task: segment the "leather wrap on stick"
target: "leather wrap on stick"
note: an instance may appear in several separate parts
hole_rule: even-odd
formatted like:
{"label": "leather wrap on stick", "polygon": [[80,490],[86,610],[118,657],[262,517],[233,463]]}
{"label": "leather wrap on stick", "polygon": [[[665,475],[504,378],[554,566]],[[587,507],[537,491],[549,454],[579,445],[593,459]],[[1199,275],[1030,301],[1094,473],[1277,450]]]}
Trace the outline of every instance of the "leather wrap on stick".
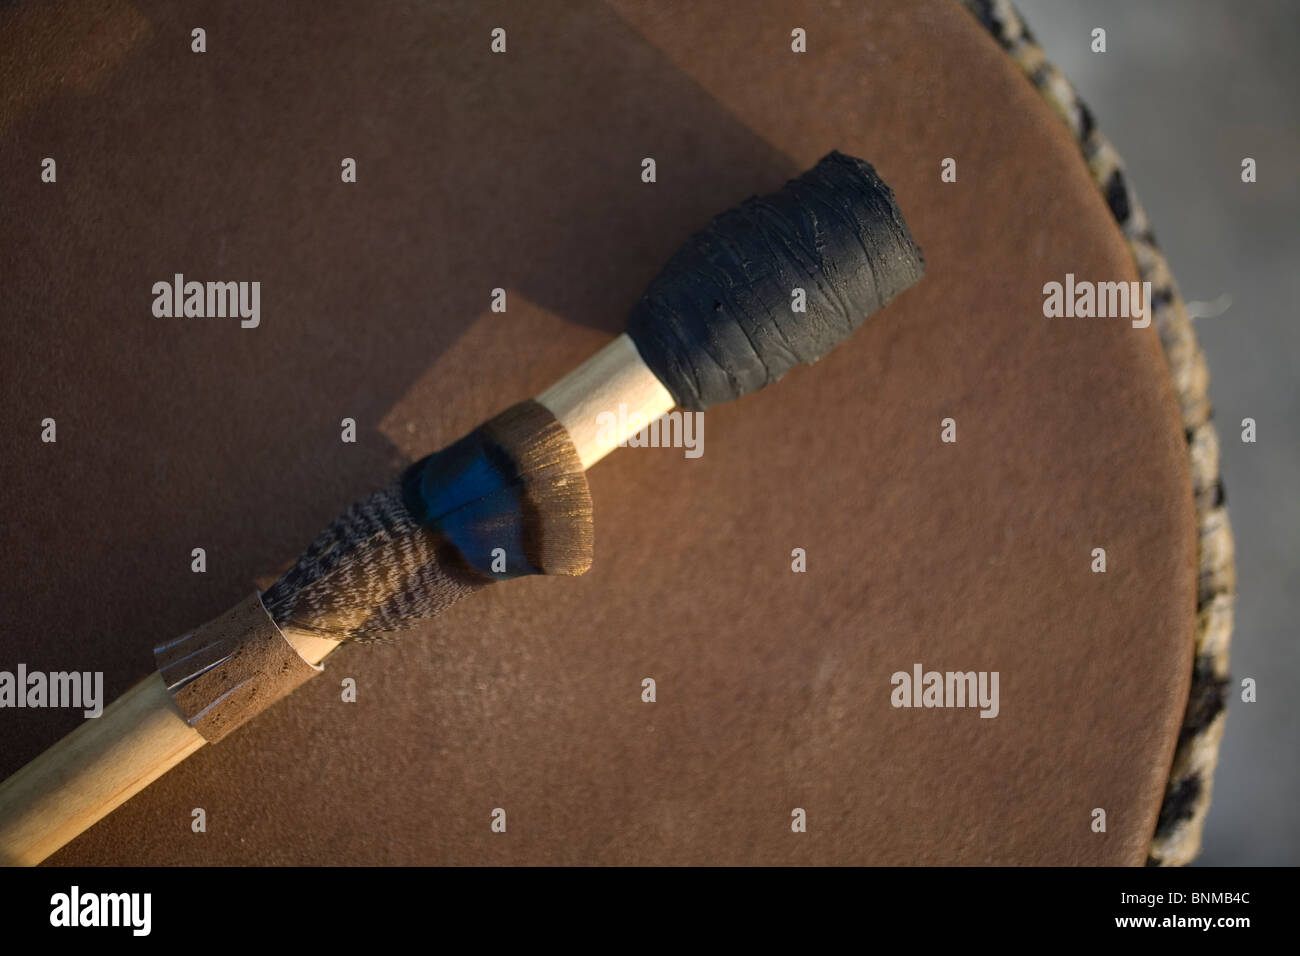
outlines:
{"label": "leather wrap on stick", "polygon": [[411,465],[398,480],[354,506],[323,532],[291,571],[263,596],[255,594],[199,629],[154,650],[160,673],[184,719],[210,742],[219,740],[322,670],[304,658],[279,630],[282,624],[340,640],[365,640],[437,613],[466,594],[493,581],[529,574],[581,575],[592,563],[592,512],[590,495],[580,457],[563,426],[539,402],[525,401],[507,409],[450,446]]}
{"label": "leather wrap on stick", "polygon": [[158,669],[173,699],[188,723],[209,741],[215,743],[324,669],[309,662],[292,646],[264,608],[260,595],[255,593],[235,607],[187,635],[154,649]]}
{"label": "leather wrap on stick", "polygon": [[324,530],[290,570],[264,594],[264,604],[278,626],[340,641],[385,641],[423,619],[436,615],[474,590],[497,581],[530,574],[581,575],[592,563],[592,504],[581,458],[563,425],[539,402],[528,400],[507,409],[452,444],[410,465],[400,476],[349,508]]}

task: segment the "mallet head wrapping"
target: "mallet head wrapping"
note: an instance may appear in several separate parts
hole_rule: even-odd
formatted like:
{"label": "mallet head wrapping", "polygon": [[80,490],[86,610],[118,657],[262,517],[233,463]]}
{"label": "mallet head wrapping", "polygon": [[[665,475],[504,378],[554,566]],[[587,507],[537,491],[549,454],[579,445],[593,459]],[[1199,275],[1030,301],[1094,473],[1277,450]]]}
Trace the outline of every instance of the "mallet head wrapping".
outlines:
{"label": "mallet head wrapping", "polygon": [[[776,381],[797,364],[814,362],[846,338],[870,316],[922,277],[924,262],[889,188],[867,162],[833,151],[816,165],[771,196],[753,198],[718,216],[688,240],[663,268],[632,310],[627,329],[643,359],[683,409],[699,410],[740,397]],[[803,290],[801,312],[797,290]]]}

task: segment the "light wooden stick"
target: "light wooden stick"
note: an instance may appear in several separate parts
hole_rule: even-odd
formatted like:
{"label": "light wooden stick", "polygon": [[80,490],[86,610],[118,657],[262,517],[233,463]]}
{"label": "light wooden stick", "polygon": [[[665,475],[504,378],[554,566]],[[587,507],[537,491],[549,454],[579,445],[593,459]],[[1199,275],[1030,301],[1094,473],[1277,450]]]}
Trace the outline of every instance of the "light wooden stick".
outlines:
{"label": "light wooden stick", "polygon": [[[642,426],[654,421],[675,407],[673,397],[642,360],[636,346],[627,334],[621,334],[601,350],[538,396],[537,401],[548,409],[565,428],[577,449],[584,468],[589,469]],[[611,412],[623,425],[609,442],[598,441],[598,418],[602,412]],[[635,412],[644,417],[636,427],[630,424]],[[627,405],[628,416],[618,415],[619,404]]]}
{"label": "light wooden stick", "polygon": [[[155,671],[107,707],[99,718],[90,719],[0,784],[0,864],[34,866],[206,744],[205,738],[188,724],[175,705],[160,675]],[[621,422],[638,419],[641,425],[658,419],[675,405],[670,394],[646,366],[631,339],[624,333],[536,398],[569,431],[585,470],[603,458],[635,429],[630,424],[610,440],[598,441],[597,415],[608,410]],[[288,628],[282,632],[304,658],[317,665],[341,645],[335,641]],[[626,416],[617,414],[620,403],[628,408]]]}

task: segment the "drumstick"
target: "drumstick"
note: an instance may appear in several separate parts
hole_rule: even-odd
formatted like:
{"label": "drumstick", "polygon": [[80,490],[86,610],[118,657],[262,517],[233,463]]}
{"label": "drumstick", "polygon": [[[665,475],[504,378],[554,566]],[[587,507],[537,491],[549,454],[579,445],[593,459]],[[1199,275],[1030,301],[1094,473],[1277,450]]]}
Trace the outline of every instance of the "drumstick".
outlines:
{"label": "drumstick", "polygon": [[592,513],[584,472],[625,439],[676,406],[696,412],[774,383],[796,364],[815,362],[922,275],[924,262],[890,191],[869,164],[834,151],[771,197],[753,198],[714,219],[675,254],[632,309],[626,332],[533,400],[514,406],[441,451],[416,462],[382,489],[352,506],[323,532],[279,582],[202,627],[155,649],[156,671],[0,785],[0,862],[36,864],[208,742],[218,740],[319,671],[319,663],[343,643],[383,640],[488,583],[527,574],[581,575],[591,562]]}

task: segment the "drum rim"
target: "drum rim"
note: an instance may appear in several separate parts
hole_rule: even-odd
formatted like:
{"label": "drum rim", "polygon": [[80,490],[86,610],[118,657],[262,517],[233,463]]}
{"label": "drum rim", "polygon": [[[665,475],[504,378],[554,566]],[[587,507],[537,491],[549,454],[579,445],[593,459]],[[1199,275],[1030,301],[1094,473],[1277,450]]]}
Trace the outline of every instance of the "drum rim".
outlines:
{"label": "drum rim", "polygon": [[1046,57],[1010,0],[960,0],[961,4],[995,40],[1068,127],[1132,254],[1141,280],[1152,282],[1153,319],[1178,400],[1191,473],[1198,532],[1198,582],[1193,665],[1188,699],[1154,833],[1148,848],[1147,865],[1174,866],[1188,864],[1199,852],[1225,720],[1235,585],[1234,549],[1219,466],[1219,447],[1209,395],[1206,363],[1176,283],[1114,147],[1097,129],[1093,116],[1064,75]]}

